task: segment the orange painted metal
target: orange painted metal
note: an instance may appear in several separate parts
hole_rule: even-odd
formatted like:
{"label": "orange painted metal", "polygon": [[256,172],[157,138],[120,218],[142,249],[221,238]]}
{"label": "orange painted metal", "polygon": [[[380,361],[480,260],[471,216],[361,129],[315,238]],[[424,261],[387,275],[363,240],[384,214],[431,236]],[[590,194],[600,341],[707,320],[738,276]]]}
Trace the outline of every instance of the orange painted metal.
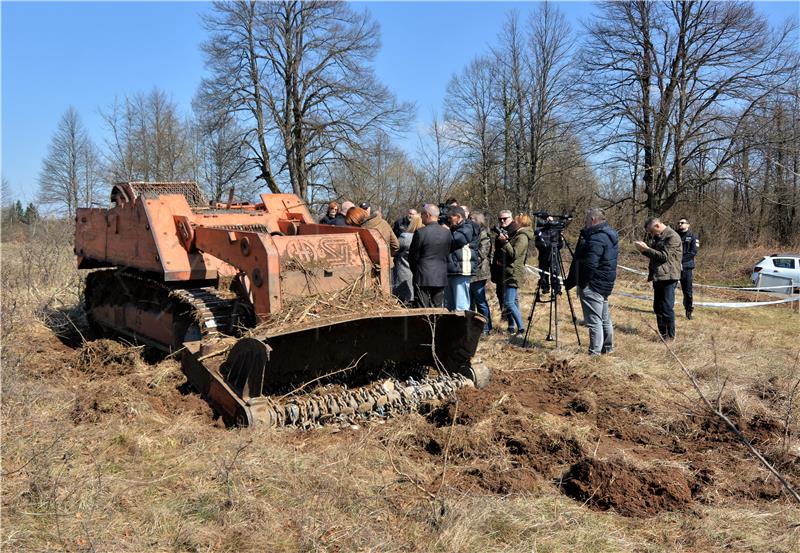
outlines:
{"label": "orange painted metal", "polygon": [[390,255],[388,247],[375,230],[315,224],[305,203],[294,194],[262,194],[258,204],[217,204],[207,207],[195,183],[120,183],[112,189],[112,207],[108,209],[79,209],[76,218],[75,252],[79,260],[79,268],[122,266],[163,275],[163,281],[198,281],[239,274],[257,315],[262,318],[279,311],[287,299],[314,293],[336,290],[360,280],[366,286],[379,286],[386,294],[390,292]]}

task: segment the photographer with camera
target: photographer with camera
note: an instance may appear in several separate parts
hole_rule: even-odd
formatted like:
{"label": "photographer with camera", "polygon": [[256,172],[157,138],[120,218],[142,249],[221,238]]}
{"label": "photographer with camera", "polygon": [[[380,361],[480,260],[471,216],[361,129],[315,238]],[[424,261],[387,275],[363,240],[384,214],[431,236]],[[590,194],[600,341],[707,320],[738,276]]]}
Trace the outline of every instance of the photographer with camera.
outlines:
{"label": "photographer with camera", "polygon": [[534,238],[530,217],[521,214],[516,220],[512,218],[511,212],[503,209],[498,216],[498,224],[491,230],[497,234],[495,241],[495,252],[492,264],[492,280],[497,286],[497,292],[498,300],[503,310],[503,314],[507,317],[509,334],[520,334],[526,332],[519,308],[518,288],[524,283],[525,267],[529,244]]}
{"label": "photographer with camera", "polygon": [[591,208],[586,211],[585,227],[581,231],[565,286],[569,290],[577,285],[579,289],[577,293],[581,303],[586,324],[589,330],[589,355],[610,354],[613,350],[613,325],[609,311],[608,298],[613,289],[616,278],[619,236],[617,232],[608,225],[603,209]]}

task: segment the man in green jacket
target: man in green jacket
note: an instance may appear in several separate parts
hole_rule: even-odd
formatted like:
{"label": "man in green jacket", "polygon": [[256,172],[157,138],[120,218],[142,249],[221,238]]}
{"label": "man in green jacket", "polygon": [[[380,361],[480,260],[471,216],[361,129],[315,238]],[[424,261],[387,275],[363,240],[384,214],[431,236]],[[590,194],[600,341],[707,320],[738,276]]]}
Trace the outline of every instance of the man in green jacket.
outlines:
{"label": "man in green jacket", "polygon": [[640,241],[633,242],[639,252],[649,258],[649,266],[648,281],[653,281],[654,296],[653,309],[656,315],[659,332],[664,340],[673,340],[675,336],[675,322],[674,303],[676,287],[681,275],[682,265],[682,242],[677,232],[661,222],[658,218],[649,218],[645,223],[644,228],[652,236],[650,245]]}
{"label": "man in green jacket", "polygon": [[525,275],[525,265],[529,245],[534,239],[534,234],[531,225],[531,219],[526,215],[521,215],[514,219],[509,210],[502,210],[499,215],[499,227],[495,241],[495,251],[492,269],[492,279],[497,285],[498,298],[503,310],[503,315],[507,317],[509,334],[525,334],[525,329],[520,310],[518,289],[524,283]]}

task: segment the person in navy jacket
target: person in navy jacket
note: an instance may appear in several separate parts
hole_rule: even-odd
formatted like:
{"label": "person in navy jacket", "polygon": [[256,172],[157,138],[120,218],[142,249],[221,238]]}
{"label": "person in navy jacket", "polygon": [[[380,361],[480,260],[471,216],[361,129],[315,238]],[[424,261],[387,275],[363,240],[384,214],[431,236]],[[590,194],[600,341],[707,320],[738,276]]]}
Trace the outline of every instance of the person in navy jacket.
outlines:
{"label": "person in navy jacket", "polygon": [[575,249],[573,261],[565,285],[568,290],[577,286],[586,324],[589,330],[589,355],[597,355],[613,352],[613,326],[609,311],[608,297],[613,290],[616,278],[619,238],[617,232],[608,225],[603,209],[592,208],[587,211],[585,225]]}

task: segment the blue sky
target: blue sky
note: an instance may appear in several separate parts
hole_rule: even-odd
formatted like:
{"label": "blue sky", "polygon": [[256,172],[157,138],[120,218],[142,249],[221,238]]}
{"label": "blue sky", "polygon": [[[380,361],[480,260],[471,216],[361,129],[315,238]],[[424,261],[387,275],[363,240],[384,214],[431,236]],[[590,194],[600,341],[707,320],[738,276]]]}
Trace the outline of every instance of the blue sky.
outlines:
{"label": "blue sky", "polygon": [[[41,162],[59,119],[70,105],[75,106],[94,141],[102,146],[106,135],[99,110],[112,104],[115,97],[159,88],[170,94],[184,113],[189,113],[191,100],[205,71],[199,46],[206,36],[199,16],[210,9],[210,3],[175,2],[1,2],[2,27],[2,175],[10,182],[15,198],[27,202],[34,199]],[[367,8],[381,25],[382,49],[375,63],[378,76],[402,100],[417,103],[419,126],[429,122],[434,111],[441,114],[443,97],[450,77],[493,44],[509,10],[515,9],[526,15],[535,5],[528,2],[358,2],[356,8]],[[768,15],[774,24],[799,13],[797,1],[758,3],[758,9]],[[592,3],[561,1],[558,5],[575,28],[592,11]],[[413,156],[416,140],[413,133],[400,142]]]}

